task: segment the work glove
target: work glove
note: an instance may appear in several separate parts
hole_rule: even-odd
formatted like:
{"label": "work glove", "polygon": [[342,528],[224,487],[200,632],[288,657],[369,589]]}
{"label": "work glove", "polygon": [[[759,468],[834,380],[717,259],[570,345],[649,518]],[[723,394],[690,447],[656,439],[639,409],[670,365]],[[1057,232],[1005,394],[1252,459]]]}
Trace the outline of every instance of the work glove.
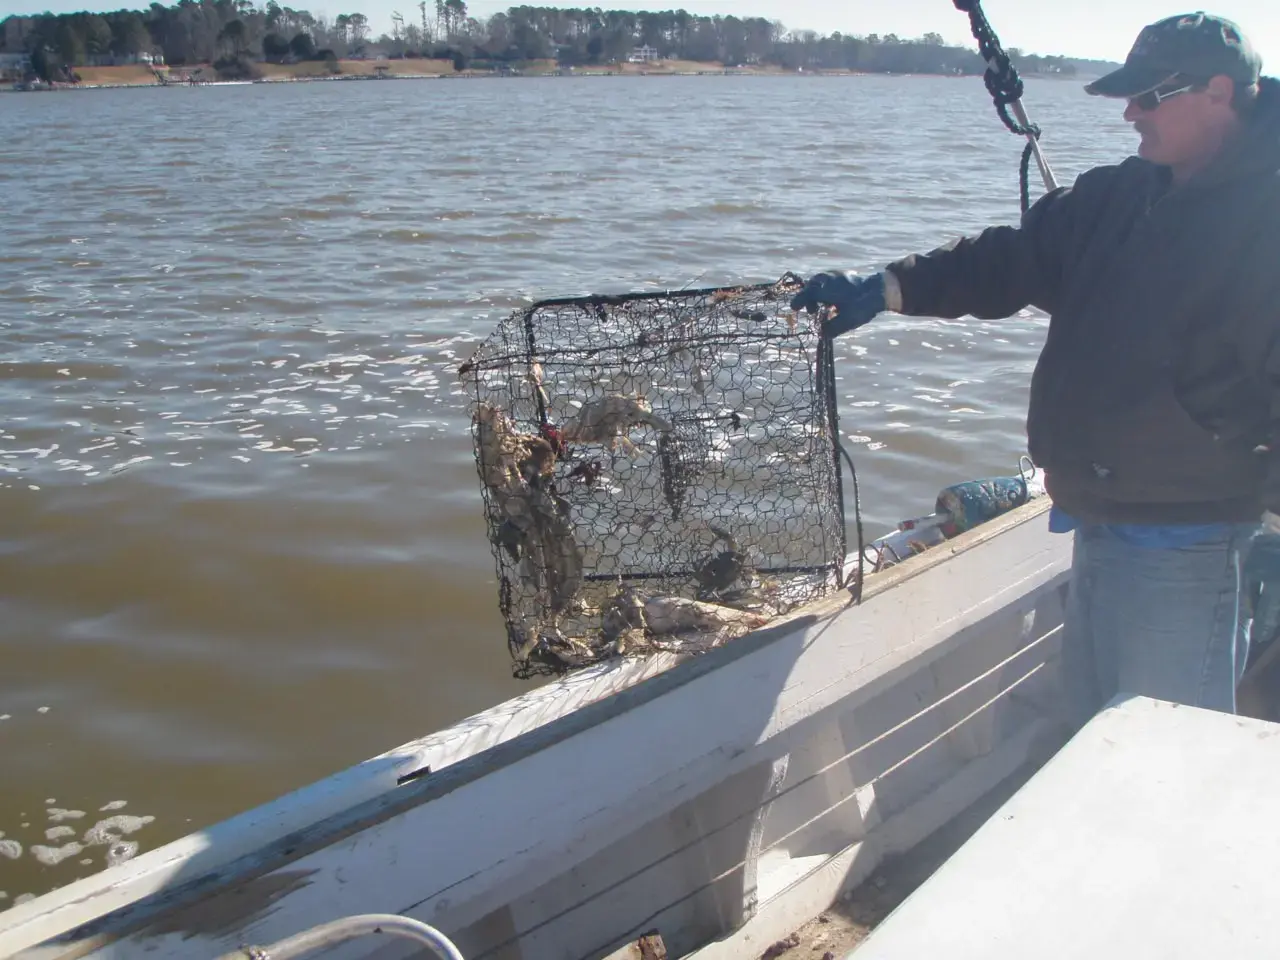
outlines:
{"label": "work glove", "polygon": [[1280,516],[1268,512],[1263,515],[1262,528],[1253,538],[1243,569],[1244,593],[1253,617],[1253,624],[1250,630],[1251,645],[1262,646],[1272,641],[1280,630]]}
{"label": "work glove", "polygon": [[851,273],[832,271],[815,274],[790,303],[791,309],[798,312],[804,309],[813,314],[821,305],[835,306],[836,316],[825,321],[823,328],[827,334],[834,337],[862,326],[887,309],[885,276],[882,272],[862,279]]}

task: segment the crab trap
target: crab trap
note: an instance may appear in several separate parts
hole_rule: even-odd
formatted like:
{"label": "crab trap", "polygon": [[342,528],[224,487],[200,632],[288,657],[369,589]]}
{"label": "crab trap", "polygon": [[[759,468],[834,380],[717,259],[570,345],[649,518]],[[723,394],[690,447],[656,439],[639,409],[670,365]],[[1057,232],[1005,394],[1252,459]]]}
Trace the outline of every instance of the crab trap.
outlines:
{"label": "crab trap", "polygon": [[787,304],[803,283],[790,273],[774,284],[540,301],[505,318],[459,372],[474,394],[473,440],[490,540],[497,565],[499,599],[516,677],[561,673],[612,657],[663,649],[700,651],[740,635],[843,585],[846,539],[830,346],[815,316],[793,313]]}

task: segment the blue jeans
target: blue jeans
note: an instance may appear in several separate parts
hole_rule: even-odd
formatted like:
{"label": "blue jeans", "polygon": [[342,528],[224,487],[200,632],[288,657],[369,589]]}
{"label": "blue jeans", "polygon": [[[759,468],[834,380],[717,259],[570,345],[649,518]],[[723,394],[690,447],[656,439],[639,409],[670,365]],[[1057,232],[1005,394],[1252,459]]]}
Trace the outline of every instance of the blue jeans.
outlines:
{"label": "blue jeans", "polygon": [[1248,653],[1248,615],[1241,589],[1241,568],[1257,524],[1228,525],[1211,538],[1188,546],[1153,548],[1136,545],[1106,526],[1080,525],[1075,531],[1072,573],[1062,644],[1062,664],[1067,722],[1076,729],[1118,693],[1130,693],[1234,714],[1236,686],[1242,676]]}

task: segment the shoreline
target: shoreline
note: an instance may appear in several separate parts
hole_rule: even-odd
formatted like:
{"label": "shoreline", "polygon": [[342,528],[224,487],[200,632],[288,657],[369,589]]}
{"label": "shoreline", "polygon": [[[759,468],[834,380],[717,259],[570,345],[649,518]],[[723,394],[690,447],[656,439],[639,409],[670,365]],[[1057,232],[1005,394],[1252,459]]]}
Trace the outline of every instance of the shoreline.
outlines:
{"label": "shoreline", "polygon": [[[689,61],[677,61],[671,66],[650,67],[632,63],[609,66],[573,67],[538,67],[520,70],[454,70],[450,61],[339,61],[341,72],[336,74],[310,72],[322,64],[310,61],[294,65],[261,64],[271,75],[245,80],[222,80],[193,77],[185,71],[212,71],[208,64],[182,69],[183,73],[163,81],[145,67],[107,67],[81,68],[94,79],[77,83],[61,82],[29,89],[6,84],[0,92],[26,93],[113,89],[214,87],[303,83],[403,80],[530,79],[557,78],[622,77],[641,78],[707,76],[786,77],[935,77],[943,79],[972,80],[982,75],[915,73],[886,73],[852,70],[788,70],[781,67],[725,67],[716,63],[699,64]],[[1088,77],[1033,74],[1026,78],[1081,81]],[[421,63],[426,69],[407,70],[403,68]],[[392,72],[391,64],[401,69]]]}

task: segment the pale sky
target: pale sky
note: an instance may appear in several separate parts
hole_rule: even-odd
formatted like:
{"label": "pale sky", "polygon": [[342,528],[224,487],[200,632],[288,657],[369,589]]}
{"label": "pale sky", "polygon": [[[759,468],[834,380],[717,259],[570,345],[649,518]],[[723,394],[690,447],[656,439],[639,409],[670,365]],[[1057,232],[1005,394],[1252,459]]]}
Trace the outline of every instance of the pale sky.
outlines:
{"label": "pale sky", "polygon": [[[1142,26],[1166,16],[1193,11],[1200,5],[1189,2],[1185,8],[1165,0],[984,0],[983,5],[1004,45],[1029,51],[1121,61]],[[598,2],[601,9],[684,9],[695,14],[753,16],[781,20],[790,30],[811,29],[821,33],[896,34],[905,38],[936,31],[950,42],[972,44],[966,16],[956,10],[951,0],[690,0],[684,4],[667,0],[648,4],[624,2]],[[1268,74],[1280,75],[1280,0],[1217,0],[1207,11],[1233,18],[1250,37],[1263,56]],[[375,34],[390,30],[390,14],[398,9],[408,20],[414,15],[416,0],[295,0],[291,4],[331,18],[342,12],[364,12],[370,19]],[[76,0],[0,0],[0,15],[46,11],[58,13],[86,9],[146,8],[147,2]],[[510,0],[472,0],[468,8],[473,15],[485,17],[514,5]],[[564,1],[553,5],[564,7],[581,5]]]}

